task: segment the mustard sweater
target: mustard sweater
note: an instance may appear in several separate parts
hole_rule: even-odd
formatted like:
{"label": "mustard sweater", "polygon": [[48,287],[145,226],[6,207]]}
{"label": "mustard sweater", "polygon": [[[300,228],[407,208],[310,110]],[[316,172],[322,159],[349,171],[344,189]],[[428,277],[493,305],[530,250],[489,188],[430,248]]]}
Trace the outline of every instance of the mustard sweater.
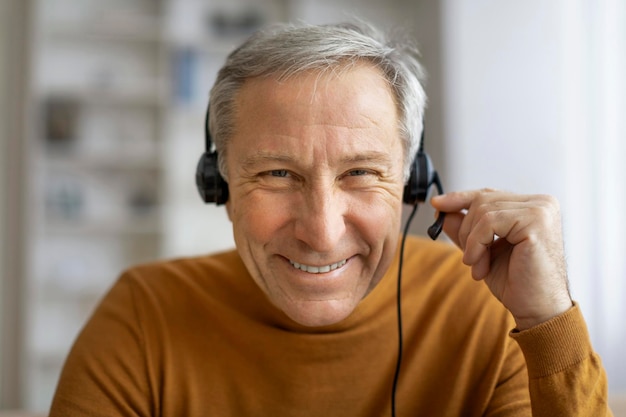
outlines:
{"label": "mustard sweater", "polygon": [[[49,416],[59,416],[239,416],[390,416],[392,383],[397,357],[396,285],[398,258],[380,283],[346,320],[331,326],[311,328],[298,325],[272,305],[250,277],[236,251],[208,256],[138,266],[124,273],[103,300],[78,337],[62,372]],[[523,332],[515,332],[511,317],[482,282],[473,282],[458,250],[450,245],[410,237],[407,242],[402,279],[404,352],[396,402],[397,416],[609,416],[606,377],[598,356],[593,352],[583,318],[577,306],[551,321]]]}

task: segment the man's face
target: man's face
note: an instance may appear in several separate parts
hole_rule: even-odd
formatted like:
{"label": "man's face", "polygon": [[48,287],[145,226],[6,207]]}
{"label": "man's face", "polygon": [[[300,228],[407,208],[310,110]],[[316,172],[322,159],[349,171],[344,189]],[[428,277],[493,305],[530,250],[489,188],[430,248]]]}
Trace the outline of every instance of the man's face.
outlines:
{"label": "man's face", "polygon": [[360,65],[339,74],[306,73],[282,82],[272,78],[257,78],[246,81],[238,95],[234,135],[228,144],[227,161],[230,196],[226,207],[233,225],[235,242],[243,261],[255,281],[274,304],[296,322],[308,326],[322,326],[336,323],[347,317],[381,279],[394,257],[400,224],[403,186],[403,149],[398,131],[398,115],[390,90],[379,71],[368,65]]}

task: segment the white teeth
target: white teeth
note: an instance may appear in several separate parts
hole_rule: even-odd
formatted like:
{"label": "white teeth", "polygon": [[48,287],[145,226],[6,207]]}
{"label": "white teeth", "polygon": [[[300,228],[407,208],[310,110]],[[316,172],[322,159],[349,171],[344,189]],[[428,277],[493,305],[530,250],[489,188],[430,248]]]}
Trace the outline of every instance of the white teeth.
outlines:
{"label": "white teeth", "polygon": [[343,260],[333,264],[324,266],[310,266],[298,263],[294,261],[290,260],[289,262],[296,268],[306,272],[315,274],[322,273],[326,273],[341,267],[346,264],[347,260]]}

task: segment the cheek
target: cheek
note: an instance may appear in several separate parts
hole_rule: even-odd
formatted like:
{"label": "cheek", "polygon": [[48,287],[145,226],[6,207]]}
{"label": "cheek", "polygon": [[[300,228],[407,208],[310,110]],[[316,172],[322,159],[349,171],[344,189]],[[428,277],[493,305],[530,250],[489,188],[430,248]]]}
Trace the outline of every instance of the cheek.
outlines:
{"label": "cheek", "polygon": [[276,200],[265,198],[251,198],[241,200],[241,204],[238,204],[236,199],[229,209],[229,215],[232,222],[236,240],[240,243],[242,241],[254,242],[263,244],[269,242],[274,236],[277,231],[287,222],[288,214],[285,209],[285,205],[277,204]]}
{"label": "cheek", "polygon": [[402,213],[402,204],[401,199],[394,194],[389,193],[383,197],[375,197],[359,201],[354,207],[353,212],[353,217],[358,224],[361,231],[373,239],[380,239],[381,235],[387,235],[396,237],[399,230]]}
{"label": "cheek", "polygon": [[365,271],[364,276],[368,277],[366,294],[370,292],[381,280],[393,261],[396,253],[399,233],[401,228],[402,204],[400,201],[396,201],[392,204],[387,200],[384,204],[379,201],[375,204],[367,204],[367,209],[360,210],[361,214],[354,223],[361,239],[366,242],[370,251],[364,259],[365,265]]}
{"label": "cheek", "polygon": [[370,246],[373,250],[372,255],[376,258],[392,258],[395,253],[395,248],[401,227],[402,209],[402,201],[396,198],[388,198],[371,202],[361,209],[358,222],[358,229],[363,239],[369,242]]}

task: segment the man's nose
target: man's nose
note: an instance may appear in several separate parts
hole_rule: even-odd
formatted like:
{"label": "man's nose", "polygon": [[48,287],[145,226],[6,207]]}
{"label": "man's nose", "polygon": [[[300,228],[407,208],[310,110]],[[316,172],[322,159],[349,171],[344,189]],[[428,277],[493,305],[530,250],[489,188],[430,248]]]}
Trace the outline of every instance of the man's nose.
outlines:
{"label": "man's nose", "polygon": [[327,186],[318,186],[307,191],[303,200],[303,207],[299,207],[296,216],[295,234],[297,239],[305,243],[310,249],[320,253],[329,252],[335,249],[346,231],[347,197],[339,190],[327,184]]}

